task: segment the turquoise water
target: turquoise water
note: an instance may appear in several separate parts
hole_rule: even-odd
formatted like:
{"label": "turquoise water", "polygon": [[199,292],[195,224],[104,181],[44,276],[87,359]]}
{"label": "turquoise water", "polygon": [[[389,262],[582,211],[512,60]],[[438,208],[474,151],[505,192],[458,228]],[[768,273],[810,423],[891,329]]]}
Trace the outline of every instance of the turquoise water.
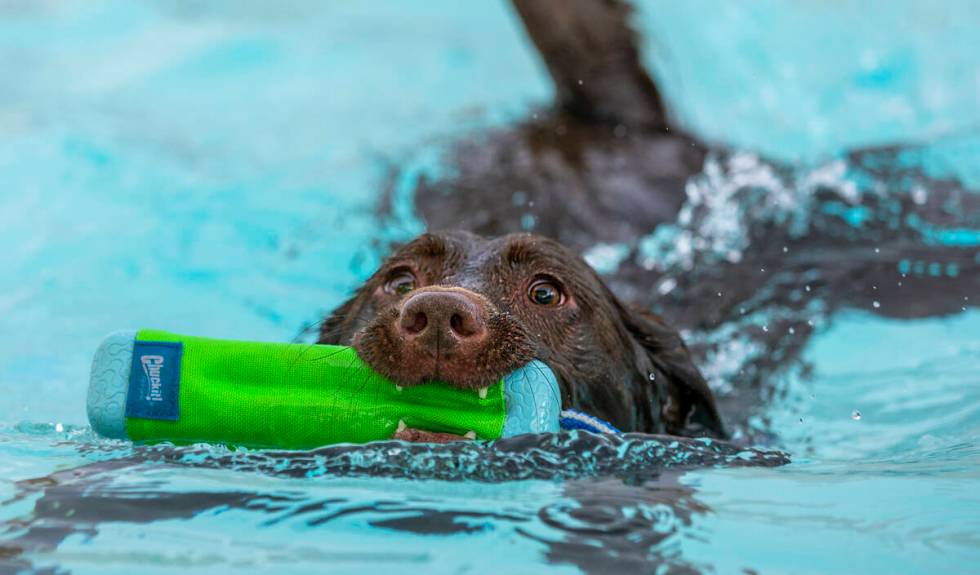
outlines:
{"label": "turquoise water", "polygon": [[[371,452],[327,453],[309,460],[203,449],[147,450],[97,439],[87,430],[83,406],[88,363],[101,336],[119,328],[147,326],[212,336],[283,341],[336,305],[377,264],[382,241],[419,232],[407,196],[417,177],[444,174],[442,154],[454,139],[529,116],[551,99],[551,87],[505,4],[422,0],[378,7],[352,3],[300,3],[274,9],[262,3],[12,2],[0,9],[0,262],[0,568],[103,573],[159,570],[372,572],[391,568],[431,573],[577,571],[692,570],[766,573],[977,573],[980,550],[980,313],[965,299],[954,314],[907,320],[887,319],[869,308],[814,315],[817,332],[804,349],[801,366],[772,376],[775,392],[751,426],[769,432],[794,461],[783,467],[732,466],[746,453],[723,454],[715,468],[677,468],[674,453],[697,454],[700,447],[637,439],[625,444],[643,456],[632,461],[575,456],[608,448],[566,440],[523,455],[491,449],[467,453],[476,467],[439,472],[440,454]],[[923,172],[980,189],[980,19],[972,2],[922,3],[762,3],[751,9],[717,8],[714,3],[649,2],[637,12],[646,54],[679,119],[713,141],[813,166],[815,179],[830,177],[846,189],[849,175],[829,159],[849,147],[911,142],[927,144],[914,158]],[[922,244],[980,245],[973,217],[922,232]],[[734,352],[704,365],[720,394],[741,356]],[[394,190],[398,219],[381,227],[374,206],[383,190]],[[808,209],[800,190],[782,190],[780,209],[791,214]],[[705,229],[708,239],[739,248],[740,229]],[[365,473],[387,461],[404,461],[409,473]],[[869,214],[840,205],[841,215],[859,230]],[[737,352],[740,338],[721,329],[694,339],[727,338]],[[665,254],[683,266],[685,252]],[[514,471],[514,461],[541,473]]]}

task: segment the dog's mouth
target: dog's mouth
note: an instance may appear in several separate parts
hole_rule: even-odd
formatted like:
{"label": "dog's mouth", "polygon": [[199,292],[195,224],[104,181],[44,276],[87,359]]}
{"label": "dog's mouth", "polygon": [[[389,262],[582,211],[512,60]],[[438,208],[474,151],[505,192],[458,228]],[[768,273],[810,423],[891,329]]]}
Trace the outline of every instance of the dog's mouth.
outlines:
{"label": "dog's mouth", "polygon": [[474,432],[468,432],[464,435],[460,435],[449,433],[428,431],[407,426],[404,421],[400,421],[397,430],[391,438],[395,440],[422,443],[448,443],[458,441],[476,441],[476,436]]}
{"label": "dog's mouth", "polygon": [[[396,305],[382,311],[367,325],[355,334],[352,343],[359,356],[373,369],[399,386],[408,387],[438,381],[458,389],[473,392],[479,399],[485,399],[490,388],[507,375],[530,362],[534,355],[534,347],[523,325],[509,314],[502,313],[485,298],[473,292],[459,288],[435,286],[413,291]],[[476,438],[475,433],[453,434],[413,428],[401,421],[392,439],[417,442],[443,443]]]}
{"label": "dog's mouth", "polygon": [[[534,360],[507,375],[491,388],[482,388],[476,392],[468,391],[449,392],[454,396],[451,404],[444,398],[437,403],[442,406],[452,405],[461,411],[449,420],[421,418],[409,412],[399,421],[393,433],[393,439],[415,442],[444,443],[452,441],[501,438],[519,435],[558,432],[564,415],[559,385],[555,374],[549,365],[539,360]],[[417,391],[402,388],[397,393],[411,395]],[[419,389],[420,393],[431,393],[431,390]]]}

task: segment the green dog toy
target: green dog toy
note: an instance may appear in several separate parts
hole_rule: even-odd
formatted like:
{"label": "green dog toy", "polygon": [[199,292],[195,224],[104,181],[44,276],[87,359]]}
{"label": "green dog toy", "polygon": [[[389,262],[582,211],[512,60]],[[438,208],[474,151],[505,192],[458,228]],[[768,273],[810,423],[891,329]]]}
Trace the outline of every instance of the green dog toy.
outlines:
{"label": "green dog toy", "polygon": [[87,401],[88,416],[93,429],[102,436],[144,443],[169,442],[180,444],[203,442],[258,448],[309,449],[336,443],[358,443],[389,439],[402,426],[489,440],[526,433],[559,431],[560,396],[554,375],[541,361],[534,361],[485,389],[465,391],[437,382],[402,388],[368,368],[350,347],[321,345],[246,342],[182,336],[155,329],[112,333],[100,344],[93,362]]}

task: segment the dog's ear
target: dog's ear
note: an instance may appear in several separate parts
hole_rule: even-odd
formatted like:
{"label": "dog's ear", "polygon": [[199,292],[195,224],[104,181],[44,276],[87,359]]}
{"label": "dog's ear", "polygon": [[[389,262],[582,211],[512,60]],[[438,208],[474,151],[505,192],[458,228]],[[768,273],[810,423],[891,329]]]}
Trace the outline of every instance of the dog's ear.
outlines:
{"label": "dog's ear", "polygon": [[695,365],[685,344],[677,331],[670,327],[658,316],[648,311],[630,308],[619,304],[619,310],[623,321],[632,337],[646,353],[656,372],[656,377],[664,377],[663,388],[667,393],[666,404],[662,406],[662,413],[667,430],[670,434],[690,436],[710,436],[727,439],[727,434],[717,408],[714,396],[701,373]]}

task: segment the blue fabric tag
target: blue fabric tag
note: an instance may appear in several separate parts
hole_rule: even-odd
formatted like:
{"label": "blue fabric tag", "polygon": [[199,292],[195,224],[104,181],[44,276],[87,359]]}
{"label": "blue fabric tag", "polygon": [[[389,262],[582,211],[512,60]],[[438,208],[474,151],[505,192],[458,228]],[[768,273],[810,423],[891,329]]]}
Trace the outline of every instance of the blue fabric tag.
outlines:
{"label": "blue fabric tag", "polygon": [[182,352],[182,342],[159,342],[135,341],[134,346],[131,371],[126,406],[126,417],[176,421],[179,417],[180,364]]}

